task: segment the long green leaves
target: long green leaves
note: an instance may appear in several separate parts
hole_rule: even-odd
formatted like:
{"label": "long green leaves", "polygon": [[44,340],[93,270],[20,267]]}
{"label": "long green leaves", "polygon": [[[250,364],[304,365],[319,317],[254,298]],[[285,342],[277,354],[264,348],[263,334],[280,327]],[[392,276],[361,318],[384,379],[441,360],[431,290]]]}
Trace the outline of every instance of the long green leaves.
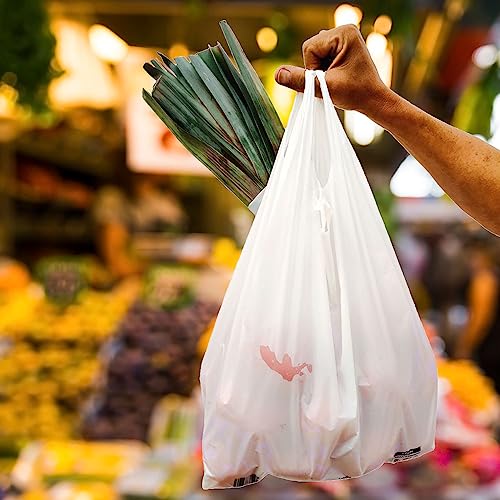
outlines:
{"label": "long green leaves", "polygon": [[220,25],[235,61],[236,66],[220,44],[188,57],[178,57],[173,61],[160,53],[160,61],[154,60],[144,65],[145,70],[156,80],[152,93],[143,92],[145,101],[179,140],[196,158],[210,169],[216,177],[244,203],[248,205],[267,183],[284,130],[279,118],[260,80],[243,51],[236,37],[226,21],[221,21]]}
{"label": "long green leaves", "polygon": [[237,38],[226,21],[221,21],[220,25],[223,33],[230,48],[232,54],[237,64],[245,84],[246,88],[255,90],[249,94],[252,101],[262,117],[270,118],[262,122],[268,134],[276,153],[284,131],[278,115],[257,74],[244,52]]}

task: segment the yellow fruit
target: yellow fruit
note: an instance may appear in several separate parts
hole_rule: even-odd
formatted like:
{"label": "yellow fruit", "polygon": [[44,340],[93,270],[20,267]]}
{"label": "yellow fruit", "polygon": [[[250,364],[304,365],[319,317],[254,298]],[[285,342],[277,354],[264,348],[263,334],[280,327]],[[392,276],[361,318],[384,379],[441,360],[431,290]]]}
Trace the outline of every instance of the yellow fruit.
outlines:
{"label": "yellow fruit", "polygon": [[23,494],[20,498],[20,500],[49,500],[49,494],[41,490],[37,490],[35,491],[27,492]]}
{"label": "yellow fruit", "polygon": [[459,360],[455,361],[445,360],[438,361],[438,372],[439,376],[446,379],[450,382],[453,392],[461,402],[472,410],[484,410],[494,403],[497,396],[493,386],[492,381],[482,374],[478,367],[472,362],[468,360]]}
{"label": "yellow fruit", "polygon": [[77,416],[77,402],[81,402],[87,395],[98,373],[99,365],[97,354],[101,344],[111,335],[136,295],[138,288],[119,286],[117,290],[110,293],[88,291],[81,294],[75,303],[66,308],[62,309],[47,301],[37,287],[30,287],[23,292],[0,293],[0,336],[9,338],[11,345],[0,357],[0,396],[2,400],[0,415],[0,436],[4,437],[32,439],[45,438],[55,438],[68,439],[73,433]]}
{"label": "yellow fruit", "polygon": [[198,354],[202,358],[205,353],[215,325],[216,319],[217,318],[213,318],[203,334],[201,336],[198,342],[197,348]]}
{"label": "yellow fruit", "polygon": [[234,241],[228,238],[218,238],[214,243],[212,249],[211,261],[213,265],[223,266],[232,269],[234,269],[239,258],[241,252],[237,247]]}

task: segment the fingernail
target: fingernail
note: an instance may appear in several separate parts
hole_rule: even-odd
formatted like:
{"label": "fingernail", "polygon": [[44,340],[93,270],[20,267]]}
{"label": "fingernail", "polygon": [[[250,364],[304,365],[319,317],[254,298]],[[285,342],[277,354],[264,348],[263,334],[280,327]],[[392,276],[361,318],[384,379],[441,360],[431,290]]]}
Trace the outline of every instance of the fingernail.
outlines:
{"label": "fingernail", "polygon": [[288,84],[290,80],[290,72],[288,69],[284,68],[280,68],[277,75],[277,81],[281,84]]}

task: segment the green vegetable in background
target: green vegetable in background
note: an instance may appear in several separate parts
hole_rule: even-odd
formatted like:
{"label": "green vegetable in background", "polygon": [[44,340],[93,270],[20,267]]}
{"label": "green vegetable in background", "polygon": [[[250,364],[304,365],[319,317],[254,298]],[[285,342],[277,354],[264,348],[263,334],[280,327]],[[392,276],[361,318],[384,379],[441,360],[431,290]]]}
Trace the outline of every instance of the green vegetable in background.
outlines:
{"label": "green vegetable in background", "polygon": [[19,104],[30,108],[35,112],[41,112],[47,108],[47,89],[51,80],[59,75],[59,71],[53,67],[56,41],[50,30],[48,14],[42,0],[0,0],[0,84],[5,83],[16,89],[19,94],[18,100]]}
{"label": "green vegetable in background", "polygon": [[472,134],[479,134],[488,140],[491,136],[491,119],[494,100],[500,92],[500,68],[498,64],[494,64],[485,72],[479,81],[466,88],[461,97],[455,110],[452,122],[453,125]]}
{"label": "green vegetable in background", "polygon": [[220,44],[188,57],[178,57],[173,61],[160,53],[161,60],[154,60],[144,65],[145,70],[156,80],[152,93],[143,92],[144,99],[182,144],[243,202],[248,205],[267,184],[284,130],[282,123],[261,82],[233,32],[225,20],[220,25],[234,59],[234,64]]}

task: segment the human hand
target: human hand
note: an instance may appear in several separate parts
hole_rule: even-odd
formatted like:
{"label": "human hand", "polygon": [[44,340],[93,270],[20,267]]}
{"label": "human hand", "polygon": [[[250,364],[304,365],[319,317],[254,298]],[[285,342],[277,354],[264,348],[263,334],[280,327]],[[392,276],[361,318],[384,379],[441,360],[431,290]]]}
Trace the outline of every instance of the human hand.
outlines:
{"label": "human hand", "polygon": [[[345,109],[355,110],[368,114],[373,108],[381,105],[386,95],[390,91],[381,80],[360,32],[354,25],[346,25],[334,29],[324,30],[304,42],[302,48],[304,63],[306,69],[319,69],[325,71],[325,77],[332,100],[336,106]],[[287,65],[279,67],[275,74],[277,83],[303,93],[305,82],[305,73],[304,69],[294,66]]]}

